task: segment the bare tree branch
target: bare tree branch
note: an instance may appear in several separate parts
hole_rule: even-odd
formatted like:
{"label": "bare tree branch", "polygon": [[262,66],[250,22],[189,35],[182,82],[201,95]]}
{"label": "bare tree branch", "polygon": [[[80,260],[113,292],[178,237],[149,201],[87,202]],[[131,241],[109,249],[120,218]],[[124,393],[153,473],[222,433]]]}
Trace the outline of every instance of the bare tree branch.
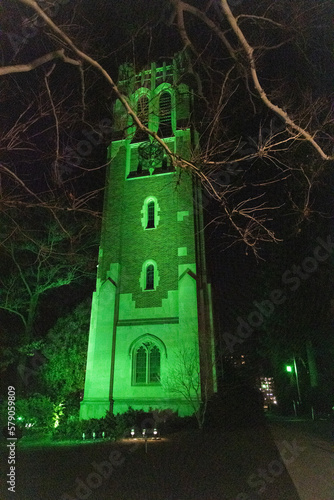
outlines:
{"label": "bare tree branch", "polygon": [[295,132],[300,135],[313,146],[323,160],[333,160],[334,156],[330,156],[325,153],[319,144],[315,139],[315,134],[311,134],[305,129],[301,127],[280,107],[272,102],[268,97],[259,80],[254,54],[254,50],[248,42],[243,32],[239,26],[237,20],[234,16],[228,4],[228,0],[221,0],[222,9],[231,27],[243,48],[248,60],[254,85],[261,99],[265,105],[283,119],[287,126],[291,128]]}
{"label": "bare tree branch", "polygon": [[159,137],[157,133],[151,130],[142,123],[137,115],[129,104],[125,96],[121,92],[107,71],[94,59],[78,48],[74,43],[51,19],[40,7],[35,0],[18,0],[22,3],[32,8],[39,16],[43,18],[45,22],[68,46],[75,53],[84,61],[85,61],[98,70],[104,77],[111,86],[117,97],[121,102],[129,115],[138,127],[156,140],[163,148],[169,156],[173,157],[173,154],[165,142]]}
{"label": "bare tree branch", "polygon": [[[284,121],[290,133],[300,135],[305,141],[309,142],[323,160],[333,160],[334,156],[327,155],[316,139],[316,133],[310,133],[307,129],[302,127],[292,119],[290,115],[279,106],[271,101],[266,93],[259,80],[255,57],[254,56],[254,47],[251,46],[238,23],[238,18],[234,16],[228,4],[228,0],[221,0],[221,7],[224,14],[239,42],[247,58],[253,83],[255,88],[263,103]],[[237,54],[238,50],[233,48],[220,27],[201,10],[181,0],[170,0],[176,11],[179,24],[180,35],[185,44],[185,48],[193,46],[185,29],[182,11],[188,12],[204,22],[216,35],[223,43],[232,58],[237,62]],[[269,21],[269,18],[264,18],[257,16],[259,20]],[[274,24],[279,25],[279,23]]]}
{"label": "bare tree branch", "polygon": [[[270,15],[267,8],[261,14],[257,8],[254,15],[245,12],[235,17],[226,0],[219,2],[208,2],[206,6],[197,8],[183,0],[169,0],[174,8],[173,21],[179,29],[186,58],[184,69],[189,71],[202,84],[199,67],[204,70],[205,77],[212,78],[212,102],[207,100],[207,96],[200,95],[206,107],[206,116],[198,129],[204,134],[204,148],[194,151],[191,158],[186,159],[172,152],[165,141],[145,125],[129,100],[115,83],[112,77],[99,62],[76,44],[69,33],[56,24],[36,0],[16,0],[34,11],[34,15],[43,19],[53,43],[64,48],[44,56],[48,62],[55,54],[77,64],[81,72],[81,86],[84,85],[83,75],[84,63],[96,70],[110,86],[136,127],[158,142],[172,160],[174,165],[193,172],[201,181],[206,192],[217,201],[223,212],[222,217],[229,221],[238,240],[255,249],[254,241],[278,241],[272,230],[271,217],[253,205],[253,197],[264,192],[267,187],[296,174],[307,190],[303,210],[305,214],[312,199],[309,194],[322,165],[312,177],[307,167],[297,170],[287,159],[290,148],[296,151],[301,142],[309,143],[314,149],[315,153],[325,160],[331,159],[322,148],[324,138],[330,139],[329,127],[330,119],[328,113],[324,120],[325,110],[314,109],[314,98],[310,96],[310,105],[299,104],[296,116],[285,110],[293,107],[295,97],[285,93],[282,101],[282,89],[275,86],[271,94],[263,88],[258,74],[260,53],[282,45],[289,37],[277,41],[276,34],[283,29],[289,29]],[[271,111],[264,119],[267,124],[272,112],[280,118],[280,124],[262,137],[261,124],[258,137],[248,137],[249,131],[244,136],[238,127],[236,132],[230,127],[231,105],[238,100],[240,91],[242,96],[249,96],[255,113],[266,108]],[[200,39],[193,42],[191,24],[188,30],[188,21],[191,16],[196,17],[196,22],[204,23],[206,32],[214,34],[222,44],[222,54],[227,53],[226,66],[223,62],[225,55],[221,57],[221,66],[216,52],[208,62],[205,58],[212,46],[207,41],[203,49],[199,49]],[[59,109],[53,101],[50,87],[46,81],[47,91],[52,110],[48,114],[54,117],[55,128],[56,162],[61,159],[61,141],[70,133],[62,131]],[[251,42],[250,34],[240,28],[243,21],[245,28],[248,20],[261,31],[267,25],[275,30],[274,44],[270,45],[255,34],[255,42]],[[85,203],[92,197],[89,193],[78,198],[70,192],[71,207],[65,210],[86,211]],[[277,209],[277,200],[271,202],[269,191],[266,195],[265,211]],[[219,181],[219,173],[231,178],[228,183]],[[74,162],[68,164],[69,168],[85,169]],[[196,61],[192,63],[188,51],[196,54]],[[240,84],[241,78],[245,78],[246,90]],[[65,51],[72,55],[74,59],[65,56]],[[44,206],[52,207],[53,203],[49,201]],[[240,206],[240,200],[244,200],[246,205]],[[62,206],[53,210],[64,210]],[[15,135],[15,145],[19,136]],[[248,191],[257,188],[254,193]],[[302,203],[298,195],[298,204]]]}
{"label": "bare tree branch", "polygon": [[28,63],[9,66],[4,66],[0,67],[0,76],[8,74],[27,72],[31,71],[44,64],[51,61],[56,59],[60,59],[65,62],[76,66],[80,66],[81,62],[71,58],[65,56],[65,52],[64,49],[60,49],[46,54]]}

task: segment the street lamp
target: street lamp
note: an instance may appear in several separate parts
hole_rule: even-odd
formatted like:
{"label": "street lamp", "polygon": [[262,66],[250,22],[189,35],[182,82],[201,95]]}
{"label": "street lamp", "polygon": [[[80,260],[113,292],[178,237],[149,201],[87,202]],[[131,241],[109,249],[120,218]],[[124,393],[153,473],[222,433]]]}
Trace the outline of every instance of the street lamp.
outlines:
{"label": "street lamp", "polygon": [[298,396],[298,403],[301,404],[302,400],[301,401],[301,396],[299,382],[298,370],[297,368],[296,359],[294,355],[293,357],[293,364],[289,364],[285,365],[285,368],[288,373],[295,373],[296,383],[297,390]]}
{"label": "street lamp", "polygon": [[298,395],[299,402],[301,405],[302,399],[301,401],[301,396],[299,384],[299,379],[295,355],[293,358],[294,368],[294,370],[296,378],[296,382]]}

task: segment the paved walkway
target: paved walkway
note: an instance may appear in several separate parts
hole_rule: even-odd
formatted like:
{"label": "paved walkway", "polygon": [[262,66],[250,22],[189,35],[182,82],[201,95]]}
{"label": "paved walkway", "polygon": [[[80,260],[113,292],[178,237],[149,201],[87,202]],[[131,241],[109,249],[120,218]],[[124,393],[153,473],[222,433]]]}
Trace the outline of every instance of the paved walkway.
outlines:
{"label": "paved walkway", "polygon": [[[327,433],[323,432],[323,437],[317,436],[312,430],[312,423],[293,421],[282,421],[270,424],[269,427],[287,470],[296,488],[301,500],[334,500],[334,448],[333,431]],[[288,456],[286,449],[286,442],[295,450],[294,454]],[[328,430],[333,425],[328,422]]]}

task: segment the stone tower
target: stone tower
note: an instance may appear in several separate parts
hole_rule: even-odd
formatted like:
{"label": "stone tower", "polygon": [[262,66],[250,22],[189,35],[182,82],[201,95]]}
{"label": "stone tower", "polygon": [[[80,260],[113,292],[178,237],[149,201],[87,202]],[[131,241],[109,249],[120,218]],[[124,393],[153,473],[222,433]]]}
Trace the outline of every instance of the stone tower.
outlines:
{"label": "stone tower", "polygon": [[[93,296],[84,394],[80,414],[82,419],[103,417],[109,408],[115,413],[126,412],[129,406],[135,409],[172,409],[182,415],[191,415],[202,400],[215,391],[215,380],[211,289],[206,276],[201,200],[201,194],[197,180],[184,166],[175,166],[163,148],[135,127],[118,100],[114,108],[114,138],[110,147],[96,288]],[[120,71],[119,87],[144,124],[159,134],[171,151],[183,158],[189,158],[198,147],[196,133],[192,125],[193,94],[183,80],[182,62],[176,57],[170,65],[164,63],[159,67],[155,64],[136,75],[131,65],[124,65]]]}

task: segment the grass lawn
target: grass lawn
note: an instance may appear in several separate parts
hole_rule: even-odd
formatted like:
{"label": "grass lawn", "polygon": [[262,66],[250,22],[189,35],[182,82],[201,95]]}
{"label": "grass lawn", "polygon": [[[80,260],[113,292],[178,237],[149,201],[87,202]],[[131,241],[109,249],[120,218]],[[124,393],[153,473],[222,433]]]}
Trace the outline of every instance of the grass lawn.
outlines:
{"label": "grass lawn", "polygon": [[[297,494],[287,473],[271,436],[265,425],[262,426],[225,432],[214,431],[210,432],[192,431],[177,433],[166,437],[159,441],[148,441],[146,454],[144,441],[131,441],[83,443],[58,443],[54,445],[45,442],[34,446],[23,445],[17,448],[16,481],[16,494],[6,491],[6,485],[1,482],[0,500],[68,500],[72,499],[109,500],[251,500],[255,499],[274,500],[299,500]],[[6,464],[6,457],[1,462]]]}

